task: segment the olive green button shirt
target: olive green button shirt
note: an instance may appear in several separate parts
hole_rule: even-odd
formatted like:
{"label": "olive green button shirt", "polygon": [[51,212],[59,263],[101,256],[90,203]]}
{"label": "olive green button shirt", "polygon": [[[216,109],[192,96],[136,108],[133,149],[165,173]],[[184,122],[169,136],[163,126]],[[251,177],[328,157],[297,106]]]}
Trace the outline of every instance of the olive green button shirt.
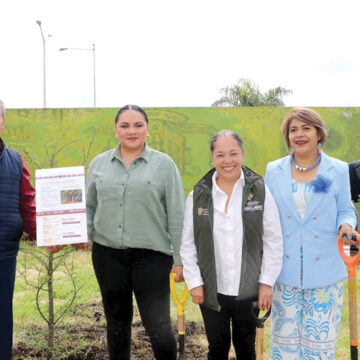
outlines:
{"label": "olive green button shirt", "polygon": [[121,158],[118,145],[115,149],[103,153],[95,157],[89,167],[87,177],[86,196],[88,231],[93,241],[102,245],[117,249],[130,248],[138,248],[155,250],[173,256],[175,265],[181,264],[179,252],[181,240],[184,211],[184,193],[180,175],[175,163],[167,154],[155,150],[145,145],[143,154],[127,169]]}

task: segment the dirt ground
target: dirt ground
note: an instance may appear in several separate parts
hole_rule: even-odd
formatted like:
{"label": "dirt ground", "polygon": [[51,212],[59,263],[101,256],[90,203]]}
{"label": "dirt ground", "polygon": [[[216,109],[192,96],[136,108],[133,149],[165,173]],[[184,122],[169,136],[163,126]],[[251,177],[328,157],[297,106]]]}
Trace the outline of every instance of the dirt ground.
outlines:
{"label": "dirt ground", "polygon": [[[63,359],[74,360],[102,360],[109,359],[106,350],[106,334],[104,326],[86,328],[79,326],[76,331],[86,340],[87,345],[80,354],[63,357]],[[133,324],[131,358],[138,360],[150,360],[154,359],[149,340],[141,323],[138,322]],[[206,359],[206,346],[197,343],[198,334],[204,331],[198,324],[190,323],[186,327],[186,338],[185,349],[186,359]],[[13,352],[13,360],[37,359],[41,360],[47,358],[40,350],[35,350],[25,342],[20,342],[15,345]],[[68,345],[77,347],[76,341]]]}
{"label": "dirt ground", "polygon": [[[64,348],[62,357],[56,357],[57,359],[78,360],[104,360],[109,359],[106,349],[106,330],[103,319],[103,313],[101,307],[97,303],[93,310],[93,326],[67,326],[66,329],[62,327],[58,328],[55,336],[61,336],[66,332],[71,335],[70,339],[67,343],[66,348],[71,349],[79,348],[81,351],[75,355],[65,355],[68,351]],[[187,360],[206,360],[207,346],[203,326],[193,322],[187,322],[186,327],[185,354]],[[153,360],[154,358],[149,340],[141,323],[137,315],[135,313],[132,329],[131,359],[138,360]],[[30,342],[25,340],[14,344],[13,357],[14,360],[27,360],[34,359],[45,360],[46,356],[42,350],[35,349]],[[176,324],[174,324],[174,333],[178,334],[175,328]]]}

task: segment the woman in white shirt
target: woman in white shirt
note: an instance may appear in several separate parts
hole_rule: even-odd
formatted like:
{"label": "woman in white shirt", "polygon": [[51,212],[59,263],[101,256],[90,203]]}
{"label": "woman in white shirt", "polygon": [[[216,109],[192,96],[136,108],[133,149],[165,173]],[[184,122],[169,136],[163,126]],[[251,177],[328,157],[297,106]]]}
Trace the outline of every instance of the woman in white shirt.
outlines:
{"label": "woman in white shirt", "polygon": [[232,325],[232,338],[236,354],[238,359],[255,359],[255,324],[251,314],[251,301],[257,300],[260,309],[270,309],[272,302],[272,288],[280,271],[283,248],[279,216],[276,205],[262,178],[251,170],[243,165],[245,154],[241,138],[231,130],[222,130],[211,139],[211,156],[214,166],[194,187],[187,200],[181,249],[181,256],[184,268],[184,276],[194,302],[200,305],[209,344],[208,360],[227,360],[231,342],[230,321]]}

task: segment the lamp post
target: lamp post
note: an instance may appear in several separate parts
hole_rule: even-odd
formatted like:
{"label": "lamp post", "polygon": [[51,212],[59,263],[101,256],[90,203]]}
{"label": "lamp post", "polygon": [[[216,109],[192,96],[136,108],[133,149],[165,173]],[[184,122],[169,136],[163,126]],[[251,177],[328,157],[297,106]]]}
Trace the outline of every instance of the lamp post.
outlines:
{"label": "lamp post", "polygon": [[41,21],[37,20],[36,22],[39,26],[43,42],[43,107],[46,108],[46,53],[45,38],[42,29],[41,25]]}
{"label": "lamp post", "polygon": [[91,48],[60,48],[59,51],[73,50],[86,51],[92,51],[93,53],[93,105],[95,109],[96,107],[96,76],[95,57],[95,44],[91,44],[94,46]]}

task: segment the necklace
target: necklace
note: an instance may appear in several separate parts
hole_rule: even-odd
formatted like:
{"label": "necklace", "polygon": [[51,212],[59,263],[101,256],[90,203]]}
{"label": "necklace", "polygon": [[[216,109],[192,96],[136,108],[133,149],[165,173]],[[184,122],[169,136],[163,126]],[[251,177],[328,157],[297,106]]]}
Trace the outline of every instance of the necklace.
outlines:
{"label": "necklace", "polygon": [[296,164],[295,160],[294,159],[294,153],[292,153],[291,157],[291,161],[297,170],[301,172],[308,171],[312,169],[316,166],[318,165],[321,160],[321,155],[320,153],[317,159],[313,164],[308,167],[302,167]]}

